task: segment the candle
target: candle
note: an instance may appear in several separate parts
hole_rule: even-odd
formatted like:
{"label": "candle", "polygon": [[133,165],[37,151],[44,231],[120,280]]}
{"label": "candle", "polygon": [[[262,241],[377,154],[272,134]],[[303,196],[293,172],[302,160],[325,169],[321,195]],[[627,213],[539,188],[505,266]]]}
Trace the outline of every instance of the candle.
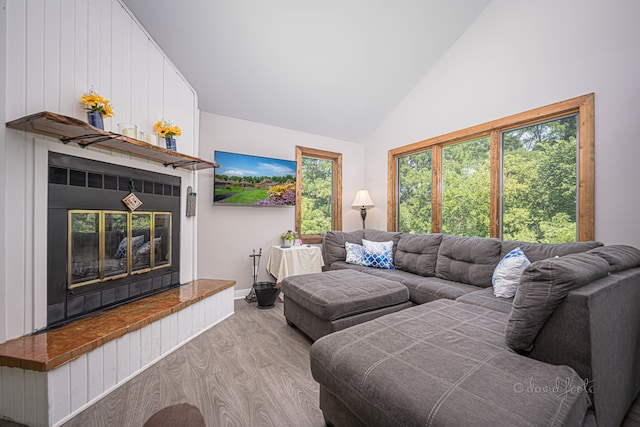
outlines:
{"label": "candle", "polygon": [[135,124],[129,123],[119,123],[118,126],[120,133],[124,136],[129,137],[135,139],[138,135],[137,131],[137,127]]}
{"label": "candle", "polygon": [[153,145],[157,145],[157,140],[156,135],[152,134],[147,134],[146,137],[146,142]]}
{"label": "candle", "polygon": [[136,130],[132,128],[125,128],[127,129],[123,129],[122,133],[123,135],[128,137],[135,138],[136,136]]}

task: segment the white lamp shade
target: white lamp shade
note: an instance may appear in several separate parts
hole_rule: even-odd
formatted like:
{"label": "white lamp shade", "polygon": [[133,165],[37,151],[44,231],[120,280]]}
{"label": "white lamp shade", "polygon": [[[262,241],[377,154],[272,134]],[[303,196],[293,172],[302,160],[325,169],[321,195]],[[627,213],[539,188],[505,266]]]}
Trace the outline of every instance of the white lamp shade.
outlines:
{"label": "white lamp shade", "polygon": [[369,195],[368,190],[362,189],[358,191],[352,204],[352,208],[357,208],[358,209],[364,208],[368,209],[375,206],[372,200]]}

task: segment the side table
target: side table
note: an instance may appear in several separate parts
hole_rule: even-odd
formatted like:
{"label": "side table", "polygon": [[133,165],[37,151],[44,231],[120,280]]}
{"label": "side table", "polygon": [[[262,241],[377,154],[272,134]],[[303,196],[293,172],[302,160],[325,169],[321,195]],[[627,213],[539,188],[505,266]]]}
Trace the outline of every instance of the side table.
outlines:
{"label": "side table", "polygon": [[281,283],[286,277],[295,275],[321,272],[324,264],[320,247],[314,246],[303,245],[284,248],[277,246],[272,247],[267,263],[267,271],[276,278],[277,283]]}

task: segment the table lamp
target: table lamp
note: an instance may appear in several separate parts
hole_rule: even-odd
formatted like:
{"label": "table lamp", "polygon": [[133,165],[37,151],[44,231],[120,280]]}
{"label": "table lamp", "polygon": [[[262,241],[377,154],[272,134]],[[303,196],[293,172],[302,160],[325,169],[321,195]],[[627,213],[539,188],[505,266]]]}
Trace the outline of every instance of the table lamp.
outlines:
{"label": "table lamp", "polygon": [[368,191],[364,189],[358,191],[352,204],[352,209],[360,209],[361,216],[363,225],[363,230],[365,227],[365,221],[367,213],[367,209],[374,207],[374,203],[370,197]]}

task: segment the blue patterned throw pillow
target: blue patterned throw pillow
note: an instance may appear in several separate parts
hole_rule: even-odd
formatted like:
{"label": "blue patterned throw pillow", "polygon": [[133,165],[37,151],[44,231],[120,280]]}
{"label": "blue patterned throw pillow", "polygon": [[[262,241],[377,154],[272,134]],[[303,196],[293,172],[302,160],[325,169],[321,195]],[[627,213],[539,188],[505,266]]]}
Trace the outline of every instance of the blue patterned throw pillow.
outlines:
{"label": "blue patterned throw pillow", "polygon": [[394,269],[393,258],[393,241],[383,242],[376,242],[363,239],[364,254],[362,263],[360,265],[367,267],[370,267],[386,269]]}
{"label": "blue patterned throw pillow", "polygon": [[354,244],[349,242],[345,242],[346,253],[346,257],[345,262],[353,264],[360,264],[363,262],[364,252],[364,248],[362,245]]}

